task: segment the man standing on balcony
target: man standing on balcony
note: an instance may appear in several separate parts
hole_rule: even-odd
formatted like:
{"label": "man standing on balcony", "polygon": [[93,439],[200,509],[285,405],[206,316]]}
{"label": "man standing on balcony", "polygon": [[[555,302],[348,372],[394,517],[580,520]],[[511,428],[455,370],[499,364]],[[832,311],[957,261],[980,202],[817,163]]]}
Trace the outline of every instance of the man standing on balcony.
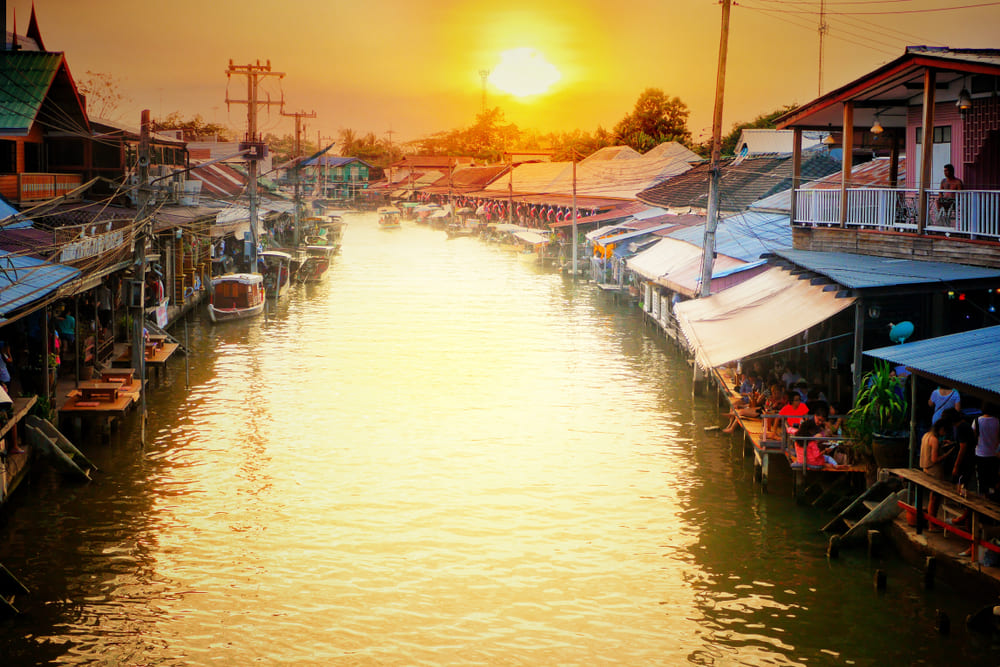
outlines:
{"label": "man standing on balcony", "polygon": [[953,218],[955,203],[954,195],[948,194],[945,191],[961,191],[964,187],[963,180],[956,178],[953,164],[948,164],[943,167],[944,178],[941,182],[939,188],[942,192],[938,195],[937,204],[939,212],[939,218],[946,219]]}

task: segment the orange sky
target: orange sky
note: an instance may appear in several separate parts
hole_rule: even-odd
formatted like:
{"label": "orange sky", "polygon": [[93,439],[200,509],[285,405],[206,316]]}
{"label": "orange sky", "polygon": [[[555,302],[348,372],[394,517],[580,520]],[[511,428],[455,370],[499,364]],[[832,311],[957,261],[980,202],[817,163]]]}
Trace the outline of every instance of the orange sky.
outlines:
{"label": "orange sky", "polygon": [[[715,0],[365,0],[172,0],[168,3],[139,0],[35,0],[46,48],[66,52],[71,71],[78,80],[89,70],[114,74],[131,101],[122,106],[121,119],[137,123],[140,108],[151,108],[154,117],[178,111],[245,130],[245,107],[226,108],[226,67],[231,58],[239,65],[269,58],[275,70],[287,73],[281,85],[267,84],[275,98],[283,88],[288,111],[316,111],[318,118],[306,122],[309,138],[332,135],[341,127],[384,135],[391,127],[396,142],[471,124],[482,103],[479,70],[494,68],[504,50],[526,46],[538,50],[563,76],[548,94],[521,101],[490,87],[487,104],[500,107],[517,126],[545,131],[610,128],[630,109],[643,89],[654,86],[681,98],[691,109],[690,127],[696,139],[709,136],[722,9]],[[724,120],[726,127],[789,103],[809,101],[818,95],[818,0],[745,0],[733,8]],[[902,54],[905,44],[1000,48],[1000,2],[972,9],[920,13],[925,9],[984,3],[980,0],[826,0],[829,27],[824,59],[824,90],[832,89]],[[31,1],[7,0],[9,27],[15,10],[19,32],[25,32]],[[282,134],[292,132],[292,120],[262,115],[262,129]],[[246,81],[232,80],[231,95],[243,98]],[[906,12],[910,13],[847,15],[842,12]]]}

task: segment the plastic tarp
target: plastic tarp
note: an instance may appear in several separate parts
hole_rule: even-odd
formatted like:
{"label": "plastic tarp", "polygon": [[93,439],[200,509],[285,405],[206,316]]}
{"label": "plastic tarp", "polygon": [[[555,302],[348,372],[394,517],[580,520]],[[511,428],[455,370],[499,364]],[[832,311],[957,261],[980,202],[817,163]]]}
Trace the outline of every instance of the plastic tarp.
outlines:
{"label": "plastic tarp", "polygon": [[708,297],[678,303],[674,310],[677,321],[699,364],[706,368],[714,368],[747,356],[785,340],[836,315],[853,304],[854,298],[837,298],[834,291],[824,292],[823,287],[798,278],[779,268],[773,268],[730,288]]}
{"label": "plastic tarp", "polygon": [[548,238],[536,232],[530,231],[519,231],[512,233],[515,237],[530,244],[535,245],[548,242]]}
{"label": "plastic tarp", "polygon": [[673,271],[701,258],[703,254],[701,249],[690,244],[670,239],[662,239],[660,242],[629,259],[627,263],[628,268],[645,279],[651,281],[656,281],[660,278],[668,275]]}

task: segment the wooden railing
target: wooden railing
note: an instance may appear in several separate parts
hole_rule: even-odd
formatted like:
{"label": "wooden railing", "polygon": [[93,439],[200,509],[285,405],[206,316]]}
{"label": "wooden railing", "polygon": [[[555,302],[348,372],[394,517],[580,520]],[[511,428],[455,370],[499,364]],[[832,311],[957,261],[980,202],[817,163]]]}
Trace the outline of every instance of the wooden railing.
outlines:
{"label": "wooden railing", "polygon": [[82,183],[81,175],[74,174],[29,173],[0,175],[0,193],[18,203],[45,201],[64,195],[79,187]]}
{"label": "wooden railing", "polygon": [[[972,238],[1000,239],[1000,191],[980,190],[947,191],[927,190],[927,210],[924,229],[926,233],[965,236]],[[917,189],[863,188],[847,188],[846,227],[882,230],[916,231],[919,209]],[[839,226],[841,191],[836,189],[801,189],[796,191],[796,224],[810,226]]]}

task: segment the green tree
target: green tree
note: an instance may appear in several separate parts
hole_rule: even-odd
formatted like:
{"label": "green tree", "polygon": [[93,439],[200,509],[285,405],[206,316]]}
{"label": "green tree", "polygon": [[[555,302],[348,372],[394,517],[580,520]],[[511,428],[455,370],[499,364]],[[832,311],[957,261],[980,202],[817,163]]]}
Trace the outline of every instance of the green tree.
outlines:
{"label": "green tree", "polygon": [[665,141],[675,141],[688,145],[691,140],[691,134],[687,126],[689,110],[686,104],[676,96],[672,98],[661,90],[656,88],[647,88],[639,97],[632,112],[626,115],[614,128],[614,135],[619,143],[627,145],[640,152],[645,152]]}
{"label": "green tree", "polygon": [[185,141],[194,141],[216,137],[221,141],[234,141],[237,135],[231,129],[219,124],[206,122],[200,115],[196,115],[191,118],[186,118],[177,110],[160,119],[153,119],[154,126],[157,130],[166,129],[182,130]]}

